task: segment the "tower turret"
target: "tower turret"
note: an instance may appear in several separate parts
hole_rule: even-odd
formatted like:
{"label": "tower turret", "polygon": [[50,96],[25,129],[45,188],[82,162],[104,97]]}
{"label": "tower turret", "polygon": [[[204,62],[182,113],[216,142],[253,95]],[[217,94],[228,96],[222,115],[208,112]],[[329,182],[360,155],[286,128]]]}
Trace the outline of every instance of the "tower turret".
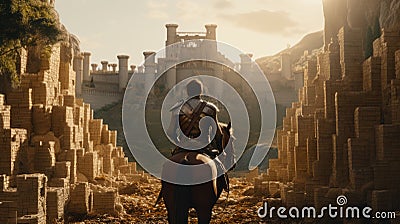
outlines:
{"label": "tower turret", "polygon": [[215,40],[216,40],[216,31],[217,25],[215,24],[207,24],[206,26],[205,24],[206,32],[206,39]]}
{"label": "tower turret", "polygon": [[89,52],[84,52],[83,55],[83,80],[89,82],[90,82],[91,78],[90,80],[90,59],[91,53]]}
{"label": "tower turret", "polygon": [[176,24],[167,24],[165,25],[167,29],[167,35],[166,46],[173,44],[177,42],[177,31],[178,25]]}
{"label": "tower turret", "polygon": [[128,64],[129,56],[125,55],[118,55],[117,57],[119,61],[119,89],[122,93],[127,86],[128,82]]}

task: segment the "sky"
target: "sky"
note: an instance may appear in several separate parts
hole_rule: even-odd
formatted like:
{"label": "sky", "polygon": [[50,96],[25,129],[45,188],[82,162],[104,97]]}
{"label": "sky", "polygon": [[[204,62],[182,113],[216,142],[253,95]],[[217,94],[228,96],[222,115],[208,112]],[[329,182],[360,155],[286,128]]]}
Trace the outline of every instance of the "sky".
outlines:
{"label": "sky", "polygon": [[204,25],[211,23],[217,24],[217,40],[231,45],[245,52],[254,54],[254,59],[265,56],[274,54],[286,48],[288,44],[294,45],[306,34],[323,29],[323,17],[322,0],[188,0],[56,0],[56,9],[59,13],[61,21],[71,33],[79,38],[82,51],[88,51],[92,53],[91,62],[100,64],[103,59],[112,62],[117,62],[116,56],[120,54],[126,54],[130,56],[130,64],[140,65],[143,61],[143,51],[157,51],[165,47],[166,33],[165,23],[179,23],[178,31],[205,31]]}

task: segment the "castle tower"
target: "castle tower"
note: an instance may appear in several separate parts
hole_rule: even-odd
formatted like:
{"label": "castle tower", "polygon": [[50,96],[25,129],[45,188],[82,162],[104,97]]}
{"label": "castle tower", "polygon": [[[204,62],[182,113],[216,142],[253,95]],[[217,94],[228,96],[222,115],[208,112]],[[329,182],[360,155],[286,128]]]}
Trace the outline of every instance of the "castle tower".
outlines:
{"label": "castle tower", "polygon": [[[167,34],[166,47],[173,44],[178,42],[177,37],[177,31],[178,25],[176,24],[166,24],[167,32]],[[166,58],[171,60],[177,57],[176,50],[172,50],[171,48],[167,48],[166,51]]]}
{"label": "castle tower", "polygon": [[291,57],[290,53],[282,53],[281,56],[281,76],[288,80],[292,78],[292,72],[291,61]]}
{"label": "castle tower", "polygon": [[145,69],[145,73],[150,74],[155,74],[156,72],[155,54],[155,52],[149,51],[145,51],[147,52],[143,52],[145,62],[144,63]]}
{"label": "castle tower", "polygon": [[[166,46],[168,46],[178,42],[177,37],[177,31],[178,25],[176,24],[166,24],[167,32],[167,37]],[[169,67],[174,64],[177,56],[176,54],[177,49],[167,48],[166,51],[166,66]],[[173,87],[176,83],[176,71],[174,67],[167,71],[165,75],[166,77],[166,82],[168,87]]]}
{"label": "castle tower", "polygon": [[136,67],[136,65],[131,65],[130,68],[131,68],[131,72],[134,73],[135,73]]}
{"label": "castle tower", "polygon": [[167,24],[165,25],[167,29],[167,35],[166,46],[173,44],[177,42],[177,31],[178,25],[176,24]]}
{"label": "castle tower", "polygon": [[144,63],[145,69],[145,89],[147,89],[151,88],[151,86],[155,79],[156,68],[155,57],[155,52],[149,51],[145,51],[147,52],[143,52],[144,57],[145,61]]}
{"label": "castle tower", "polygon": [[252,63],[251,58],[254,56],[251,54],[242,54],[240,55],[241,61],[240,68],[240,72],[249,72],[251,71]]}
{"label": "castle tower", "polygon": [[118,55],[117,57],[119,61],[119,89],[122,93],[127,86],[129,80],[128,79],[128,64],[129,56],[125,55]]}
{"label": "castle tower", "polygon": [[102,72],[107,72],[108,70],[108,61],[101,61],[102,67]]}
{"label": "castle tower", "polygon": [[97,71],[98,64],[91,64],[92,70],[93,73]]}
{"label": "castle tower", "polygon": [[84,57],[81,55],[76,55],[74,58],[73,65],[74,70],[76,73],[76,81],[75,92],[77,97],[80,97],[82,93],[83,72],[83,61]]}
{"label": "castle tower", "polygon": [[215,24],[209,24],[205,25],[206,30],[206,34],[205,39],[213,41],[209,43],[208,43],[206,47],[207,47],[207,51],[209,55],[211,53],[210,57],[216,57],[217,49],[217,45],[215,41],[216,41],[216,31],[217,25]]}
{"label": "castle tower", "polygon": [[90,81],[90,59],[91,53],[89,52],[84,52],[83,55],[83,81],[91,82]]}
{"label": "castle tower", "polygon": [[117,70],[116,69],[118,65],[116,64],[110,64],[111,68],[112,68],[112,72],[115,73],[116,73]]}
{"label": "castle tower", "polygon": [[215,24],[207,24],[206,26],[205,24],[206,32],[206,39],[212,40],[216,40],[216,31],[217,25]]}

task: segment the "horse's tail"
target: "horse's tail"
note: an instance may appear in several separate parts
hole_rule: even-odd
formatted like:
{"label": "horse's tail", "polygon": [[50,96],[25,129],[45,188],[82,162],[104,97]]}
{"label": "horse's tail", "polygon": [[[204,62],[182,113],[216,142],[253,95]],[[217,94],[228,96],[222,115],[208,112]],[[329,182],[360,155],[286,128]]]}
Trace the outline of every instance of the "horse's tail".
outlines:
{"label": "horse's tail", "polygon": [[155,208],[159,202],[160,202],[162,198],[162,193],[163,189],[161,186],[161,189],[159,193],[156,201],[154,205]]}

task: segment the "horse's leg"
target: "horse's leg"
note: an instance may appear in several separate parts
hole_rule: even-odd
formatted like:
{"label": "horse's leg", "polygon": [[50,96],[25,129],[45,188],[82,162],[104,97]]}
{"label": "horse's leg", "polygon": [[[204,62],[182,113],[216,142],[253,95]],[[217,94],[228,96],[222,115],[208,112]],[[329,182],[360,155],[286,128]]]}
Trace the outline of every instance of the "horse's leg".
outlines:
{"label": "horse's leg", "polygon": [[176,218],[176,224],[188,224],[188,215],[189,207],[187,206],[180,206],[180,208],[177,208],[176,213],[177,211]]}
{"label": "horse's leg", "polygon": [[212,214],[212,206],[208,207],[201,207],[197,209],[196,210],[198,218],[198,224],[209,224],[211,220]]}
{"label": "horse's leg", "polygon": [[217,195],[216,197],[215,193],[213,180],[209,182],[195,186],[193,190],[195,192],[203,192],[200,194],[196,194],[191,197],[193,197],[194,207],[195,207],[198,218],[198,223],[201,224],[209,224],[211,220],[212,214],[212,209],[215,204],[217,200]]}
{"label": "horse's leg", "polygon": [[176,222],[175,218],[176,216],[176,209],[174,205],[174,200],[175,200],[173,195],[174,189],[173,185],[170,184],[165,182],[162,182],[162,197],[167,210],[168,216],[168,222],[171,224],[177,223]]}
{"label": "horse's leg", "polygon": [[174,205],[175,207],[175,212],[176,224],[186,224],[189,222],[188,221],[189,202],[188,197],[190,192],[190,188],[188,186],[174,185],[176,186],[175,191],[175,200],[176,200]]}
{"label": "horse's leg", "polygon": [[163,186],[162,195],[167,209],[168,215],[168,222],[171,224],[188,224],[188,215],[189,205],[187,191],[187,187],[163,182]]}

